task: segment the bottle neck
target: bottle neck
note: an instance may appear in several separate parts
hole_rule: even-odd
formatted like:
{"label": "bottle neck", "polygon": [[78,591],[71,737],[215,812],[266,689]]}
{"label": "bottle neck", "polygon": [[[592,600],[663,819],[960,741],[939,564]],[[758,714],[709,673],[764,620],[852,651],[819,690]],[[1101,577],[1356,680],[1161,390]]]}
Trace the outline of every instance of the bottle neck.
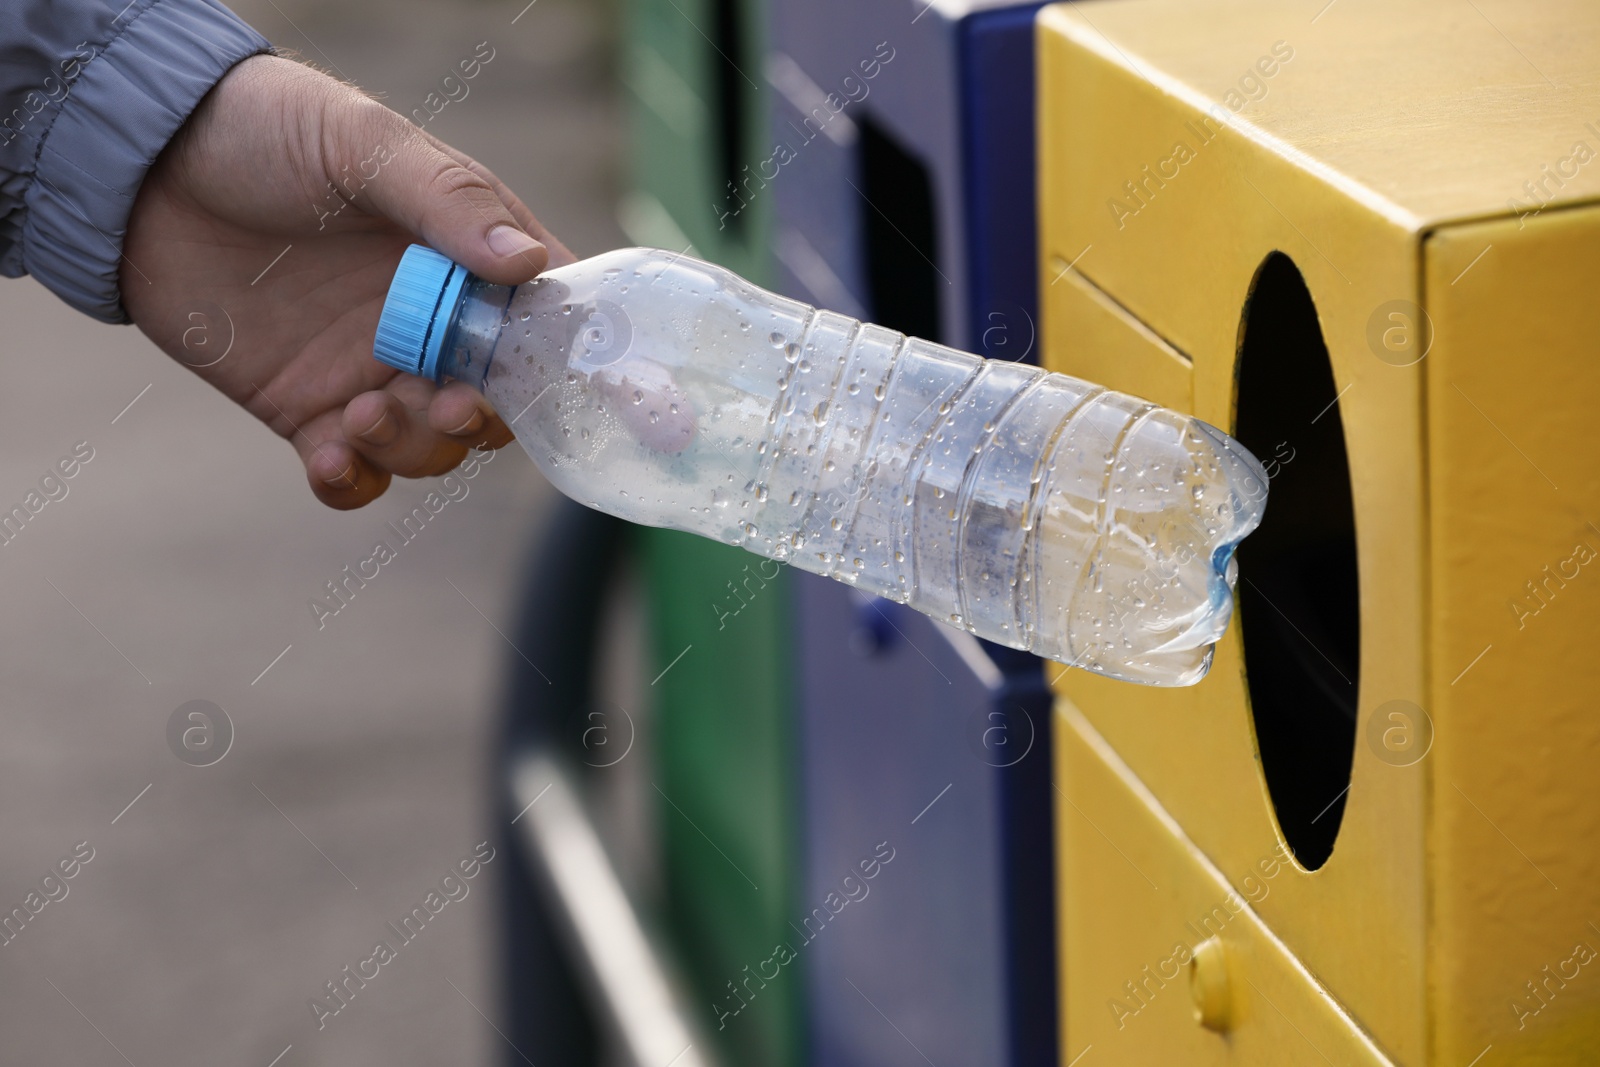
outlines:
{"label": "bottle neck", "polygon": [[437,380],[454,379],[480,389],[493,359],[496,344],[505,325],[508,306],[515,291],[514,287],[487,282],[470,275],[452,314],[441,307],[439,314],[447,331],[438,362]]}

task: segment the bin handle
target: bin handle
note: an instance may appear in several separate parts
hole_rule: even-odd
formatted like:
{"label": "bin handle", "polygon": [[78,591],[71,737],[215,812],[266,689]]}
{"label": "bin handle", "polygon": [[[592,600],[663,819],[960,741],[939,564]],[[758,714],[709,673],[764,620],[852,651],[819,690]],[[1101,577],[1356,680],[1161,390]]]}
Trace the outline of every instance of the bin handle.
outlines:
{"label": "bin handle", "polygon": [[659,954],[655,951],[565,767],[548,752],[535,748],[515,756],[511,772],[511,794],[521,813],[515,821],[530,854],[552,916],[604,1022],[616,1038],[630,1067],[716,1067],[707,1045],[694,1026]]}

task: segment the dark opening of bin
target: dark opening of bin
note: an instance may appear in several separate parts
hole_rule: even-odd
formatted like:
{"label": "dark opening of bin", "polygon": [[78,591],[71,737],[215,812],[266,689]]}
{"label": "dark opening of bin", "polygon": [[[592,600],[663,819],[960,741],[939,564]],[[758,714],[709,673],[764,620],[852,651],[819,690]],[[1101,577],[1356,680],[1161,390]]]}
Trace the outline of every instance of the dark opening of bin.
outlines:
{"label": "dark opening of bin", "polygon": [[[716,196],[737,204],[728,182],[734,191],[742,191],[743,168],[750,163],[746,149],[748,102],[747,92],[752,91],[741,69],[746,51],[742,7],[740,0],[714,0],[712,30],[709,42],[718,55],[711,57],[709,67],[713,72],[716,96],[715,112],[717,125],[716,155],[721,179]],[[742,232],[744,211],[729,212],[726,221]]]}
{"label": "dark opening of bin", "polygon": [[935,207],[931,179],[926,165],[904,149],[869,116],[860,120],[861,179],[864,256],[872,321],[900,332],[934,341],[940,341],[940,285],[944,284],[934,266],[937,256]]}
{"label": "dark opening of bin", "polygon": [[1281,830],[1302,867],[1319,868],[1332,852],[1347,798],[1356,735],[1360,629],[1355,532],[1350,475],[1338,393],[1314,304],[1299,270],[1287,256],[1274,252],[1260,266],[1244,311],[1238,367],[1235,436],[1264,463],[1271,482],[1264,523],[1238,548],[1240,618],[1249,695],[1264,775]]}

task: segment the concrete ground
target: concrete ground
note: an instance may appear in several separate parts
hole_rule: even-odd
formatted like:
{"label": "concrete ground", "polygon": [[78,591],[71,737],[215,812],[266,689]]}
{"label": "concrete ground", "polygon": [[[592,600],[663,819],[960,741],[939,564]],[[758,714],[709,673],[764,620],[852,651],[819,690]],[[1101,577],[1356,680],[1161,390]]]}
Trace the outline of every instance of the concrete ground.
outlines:
{"label": "concrete ground", "polygon": [[[494,872],[484,872],[320,1031],[307,1001],[387,934],[488,832],[486,762],[505,642],[527,546],[552,497],[520,451],[505,451],[321,632],[308,602],[428,493],[428,482],[399,482],[373,507],[341,515],[314,503],[292,449],[128,328],[104,327],[74,313],[30,280],[0,283],[0,350],[9,385],[0,394],[0,511],[20,502],[52,464],[86,441],[94,457],[0,554],[0,913],[19,906],[81,841],[77,873],[0,952],[0,1064],[195,1066],[486,1064],[504,1055],[493,969]],[[613,220],[622,132],[609,57],[609,5],[583,0],[316,3],[312,0],[249,0],[235,6],[266,35],[409,109],[481,41],[492,44],[496,59],[429,128],[494,168],[580,255],[625,243]],[[230,751],[212,767],[187,766],[170,751],[166,729],[175,709],[193,699],[220,705],[237,731]]]}

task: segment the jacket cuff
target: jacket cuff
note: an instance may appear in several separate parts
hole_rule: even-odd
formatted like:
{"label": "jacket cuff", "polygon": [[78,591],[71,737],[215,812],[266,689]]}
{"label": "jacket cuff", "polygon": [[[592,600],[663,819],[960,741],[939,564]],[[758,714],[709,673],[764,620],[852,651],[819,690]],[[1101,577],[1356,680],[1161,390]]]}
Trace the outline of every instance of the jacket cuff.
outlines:
{"label": "jacket cuff", "polygon": [[128,18],[127,28],[84,68],[43,143],[28,193],[21,241],[25,270],[73,307],[105,322],[129,322],[120,298],[119,273],[123,244],[136,193],[149,167],[210,89],[239,61],[271,49],[266,39],[214,0],[157,0]]}

